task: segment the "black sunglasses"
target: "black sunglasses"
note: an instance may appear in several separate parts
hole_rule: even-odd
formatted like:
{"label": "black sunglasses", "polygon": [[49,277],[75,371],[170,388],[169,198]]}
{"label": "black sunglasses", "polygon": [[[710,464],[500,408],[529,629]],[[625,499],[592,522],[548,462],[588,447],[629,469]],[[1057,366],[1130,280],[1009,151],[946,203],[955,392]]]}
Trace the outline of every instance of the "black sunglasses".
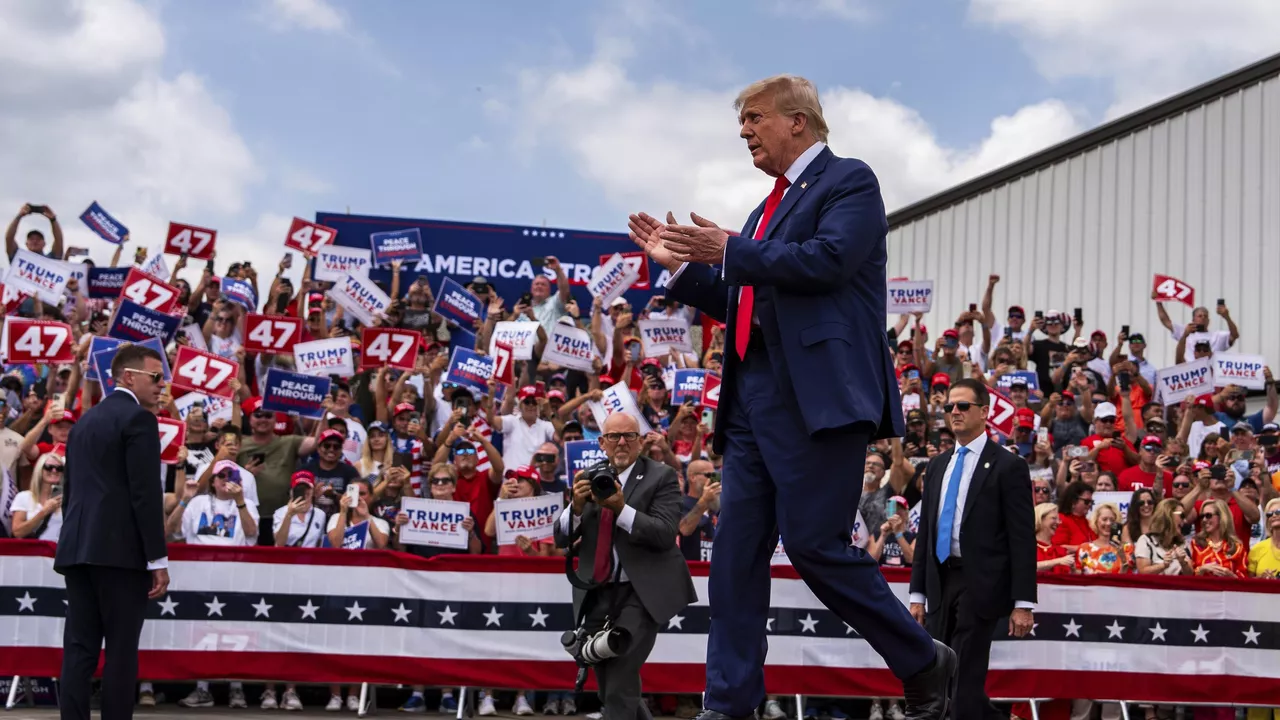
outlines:
{"label": "black sunglasses", "polygon": [[946,403],[942,406],[945,413],[951,413],[954,409],[958,409],[962,412],[968,412],[972,407],[977,407],[976,403],[965,401],[960,401],[953,403]]}
{"label": "black sunglasses", "polygon": [[142,375],[148,377],[155,383],[159,383],[163,381],[163,372],[157,371],[152,372],[131,368],[124,368],[125,372]]}
{"label": "black sunglasses", "polygon": [[1276,509],[1278,510],[1274,510],[1266,512],[1265,515],[1267,518],[1280,517],[1280,509]]}
{"label": "black sunglasses", "polygon": [[274,419],[275,415],[271,412],[254,412],[253,417],[257,419]]}
{"label": "black sunglasses", "polygon": [[547,453],[537,453],[532,456],[535,463],[554,463],[557,459],[555,454]]}
{"label": "black sunglasses", "polygon": [[63,466],[59,465],[45,465],[44,468],[47,471],[57,474],[61,474],[64,470]]}
{"label": "black sunglasses", "polygon": [[1173,488],[1179,489],[1190,488],[1192,483],[1186,482],[1176,482],[1172,484]]}
{"label": "black sunglasses", "polygon": [[322,443],[319,447],[325,450],[338,451],[342,450],[342,443],[325,442],[327,443]]}
{"label": "black sunglasses", "polygon": [[444,476],[446,477],[434,477],[430,479],[430,484],[435,485],[443,485],[450,484],[454,482],[450,477]]}

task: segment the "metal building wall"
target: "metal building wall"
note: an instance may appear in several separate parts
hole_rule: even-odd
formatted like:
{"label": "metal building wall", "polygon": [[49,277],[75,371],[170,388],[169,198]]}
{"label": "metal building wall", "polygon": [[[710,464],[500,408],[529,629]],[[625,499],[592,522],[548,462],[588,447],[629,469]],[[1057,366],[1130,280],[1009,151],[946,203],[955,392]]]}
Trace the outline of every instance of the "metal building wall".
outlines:
{"label": "metal building wall", "polygon": [[[902,222],[890,215],[889,275],[935,280],[934,310],[925,318],[933,342],[970,303],[980,303],[989,273],[1001,275],[992,306],[1000,323],[1009,305],[1023,305],[1030,319],[1035,310],[1083,308],[1086,333],[1102,328],[1113,345],[1122,324],[1146,335],[1149,359],[1158,366],[1173,364],[1175,343],[1160,323],[1150,294],[1153,273],[1176,276],[1195,287],[1197,303],[1213,309],[1217,297],[1224,297],[1242,335],[1234,351],[1264,354],[1280,375],[1280,166],[1280,79],[1271,76],[1077,153],[931,213]],[[1179,303],[1165,303],[1174,324],[1190,323],[1191,309]],[[1226,329],[1225,323],[1214,314],[1210,329]]]}

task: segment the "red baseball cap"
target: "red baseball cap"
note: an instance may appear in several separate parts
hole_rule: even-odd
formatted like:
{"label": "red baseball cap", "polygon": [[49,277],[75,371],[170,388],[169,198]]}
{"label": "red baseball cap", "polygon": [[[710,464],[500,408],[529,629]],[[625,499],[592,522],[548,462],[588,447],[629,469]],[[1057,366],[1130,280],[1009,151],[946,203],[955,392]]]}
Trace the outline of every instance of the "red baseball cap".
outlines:
{"label": "red baseball cap", "polygon": [[601,385],[606,386],[611,386],[615,384],[615,380],[611,376],[606,374],[599,375],[599,381]]}
{"label": "red baseball cap", "polygon": [[897,346],[899,350],[905,349],[909,350],[913,350],[914,346],[912,340],[902,340]]}
{"label": "red baseball cap", "polygon": [[1028,408],[1019,408],[1016,412],[1017,428],[1034,428],[1034,424],[1035,412]]}
{"label": "red baseball cap", "polygon": [[1068,390],[1064,390],[1061,394],[1062,399],[1069,399],[1074,402],[1076,396],[1072,391]]}
{"label": "red baseball cap", "polygon": [[291,487],[295,487],[300,484],[305,484],[314,487],[315,482],[315,478],[312,472],[305,470],[299,470],[291,475]]}
{"label": "red baseball cap", "polygon": [[919,372],[919,369],[915,364],[909,363],[898,368],[897,367],[896,373],[899,378],[909,371],[915,370],[913,371]]}
{"label": "red baseball cap", "polygon": [[241,405],[243,413],[251,414],[257,411],[262,407],[263,399],[259,396],[252,396],[244,400]]}
{"label": "red baseball cap", "polygon": [[945,386],[949,387],[951,383],[950,377],[945,373],[936,373],[931,380],[931,386]]}
{"label": "red baseball cap", "polygon": [[506,470],[504,474],[504,478],[516,478],[526,480],[537,485],[541,485],[541,476],[537,469],[529,465],[522,465],[515,468]]}
{"label": "red baseball cap", "polygon": [[945,338],[952,338],[959,339],[959,335],[958,331],[953,328],[949,328],[943,332],[942,335]]}
{"label": "red baseball cap", "polygon": [[406,403],[396,404],[392,412],[393,417],[406,412],[415,412],[415,406],[411,403]]}
{"label": "red baseball cap", "polygon": [[346,436],[341,431],[330,429],[322,432],[319,437],[319,443],[323,443],[329,440],[336,439],[345,444]]}
{"label": "red baseball cap", "polygon": [[1142,438],[1141,442],[1139,445],[1140,447],[1150,445],[1154,445],[1163,448],[1163,441],[1157,436],[1153,435],[1149,435]]}
{"label": "red baseball cap", "polygon": [[1107,336],[1103,330],[1099,329],[1092,332],[1091,334],[1091,338],[1099,338],[1106,342]]}
{"label": "red baseball cap", "polygon": [[524,400],[531,397],[535,398],[539,395],[536,386],[525,386],[520,388],[517,396],[519,400]]}
{"label": "red baseball cap", "polygon": [[550,400],[556,399],[562,401],[567,400],[564,392],[560,390],[551,390],[547,392],[547,398]]}
{"label": "red baseball cap", "polygon": [[1213,412],[1215,408],[1212,394],[1205,394],[1195,397],[1194,405],[1206,408],[1211,412]]}
{"label": "red baseball cap", "polygon": [[65,409],[60,417],[51,424],[56,424],[64,422],[69,422],[73,424],[77,421],[77,415],[73,410]]}

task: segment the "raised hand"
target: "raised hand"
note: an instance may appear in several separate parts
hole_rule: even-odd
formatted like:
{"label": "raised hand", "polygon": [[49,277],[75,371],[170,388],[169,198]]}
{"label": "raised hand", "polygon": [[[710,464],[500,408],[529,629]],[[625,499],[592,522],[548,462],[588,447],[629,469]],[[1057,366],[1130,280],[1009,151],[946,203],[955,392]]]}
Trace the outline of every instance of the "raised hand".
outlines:
{"label": "raised hand", "polygon": [[[661,234],[667,229],[665,225],[646,213],[632,214],[628,219],[629,236],[635,244],[645,251],[649,257],[673,273],[681,264],[672,255],[661,238]],[[667,216],[668,223],[675,224],[674,216],[669,212]]]}

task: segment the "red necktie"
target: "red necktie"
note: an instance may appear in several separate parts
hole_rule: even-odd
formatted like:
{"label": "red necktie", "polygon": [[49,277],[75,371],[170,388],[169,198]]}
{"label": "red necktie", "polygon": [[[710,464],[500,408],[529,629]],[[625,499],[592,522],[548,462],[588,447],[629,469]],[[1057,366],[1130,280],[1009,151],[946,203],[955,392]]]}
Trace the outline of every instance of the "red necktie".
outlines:
{"label": "red necktie", "polygon": [[[740,287],[740,292],[735,323],[735,348],[740,358],[744,360],[749,343],[754,303],[754,288],[748,285]],[[758,240],[762,239],[774,212],[779,205],[785,191],[791,182],[783,175],[776,178],[774,188],[767,198],[764,209],[754,234],[754,239]]]}
{"label": "red necktie", "polygon": [[601,507],[600,512],[600,519],[592,578],[595,583],[603,583],[611,580],[613,555],[612,548],[612,538],[614,526],[614,515],[613,510]]}

